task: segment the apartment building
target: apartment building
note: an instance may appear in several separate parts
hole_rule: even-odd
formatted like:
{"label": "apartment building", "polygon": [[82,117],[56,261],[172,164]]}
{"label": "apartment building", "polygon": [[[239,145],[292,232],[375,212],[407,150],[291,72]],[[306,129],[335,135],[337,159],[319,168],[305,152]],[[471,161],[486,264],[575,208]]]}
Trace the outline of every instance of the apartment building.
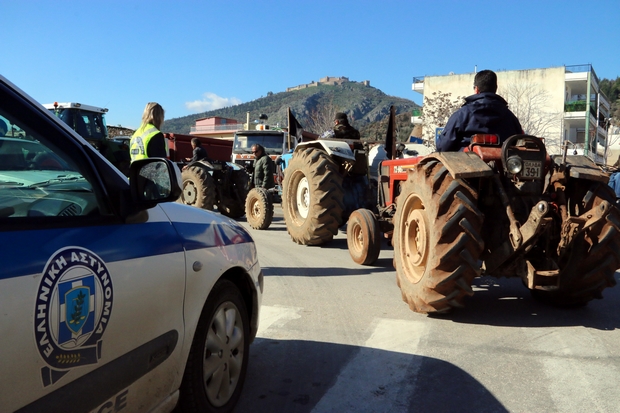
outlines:
{"label": "apartment building", "polygon": [[[498,78],[498,93],[507,100],[511,109],[519,119],[526,133],[545,138],[550,153],[560,153],[564,142],[568,147],[570,153],[584,154],[599,163],[603,163],[606,155],[608,120],[610,116],[610,104],[608,98],[600,91],[599,80],[592,65],[582,65],[511,71],[496,71]],[[412,90],[423,95],[425,104],[439,93],[451,93],[451,98],[465,97],[473,93],[473,80],[476,72],[472,73],[417,77],[413,77]],[[424,124],[423,129],[440,131],[442,125],[430,125]],[[419,115],[414,113],[412,119],[413,124],[422,122]]]}
{"label": "apartment building", "polygon": [[205,137],[225,139],[232,140],[236,131],[244,130],[244,124],[234,119],[224,118],[215,116],[217,117],[210,117],[197,119],[195,122],[195,126],[192,126],[190,130],[190,135]]}

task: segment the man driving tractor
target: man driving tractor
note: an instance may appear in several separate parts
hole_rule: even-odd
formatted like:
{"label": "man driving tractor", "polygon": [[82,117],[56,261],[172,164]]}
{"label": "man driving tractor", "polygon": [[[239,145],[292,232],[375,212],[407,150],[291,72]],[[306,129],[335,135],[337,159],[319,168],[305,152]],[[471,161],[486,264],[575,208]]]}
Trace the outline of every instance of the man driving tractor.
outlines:
{"label": "man driving tractor", "polygon": [[476,74],[474,80],[474,94],[465,98],[465,102],[459,110],[452,114],[438,139],[437,150],[441,152],[454,151],[461,151],[469,145],[471,137],[476,134],[498,134],[501,144],[511,136],[524,133],[518,119],[510,110],[506,101],[500,96],[496,94],[497,88],[497,76],[492,70],[483,70]]}

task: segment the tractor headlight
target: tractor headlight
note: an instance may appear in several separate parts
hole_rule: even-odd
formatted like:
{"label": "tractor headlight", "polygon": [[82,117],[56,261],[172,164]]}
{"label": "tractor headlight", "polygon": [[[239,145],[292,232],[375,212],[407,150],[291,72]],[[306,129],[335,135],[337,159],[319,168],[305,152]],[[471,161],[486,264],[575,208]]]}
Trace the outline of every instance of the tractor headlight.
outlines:
{"label": "tractor headlight", "polygon": [[520,173],[523,168],[523,163],[522,159],[518,156],[517,155],[513,155],[507,159],[506,166],[507,170],[512,174],[516,174]]}

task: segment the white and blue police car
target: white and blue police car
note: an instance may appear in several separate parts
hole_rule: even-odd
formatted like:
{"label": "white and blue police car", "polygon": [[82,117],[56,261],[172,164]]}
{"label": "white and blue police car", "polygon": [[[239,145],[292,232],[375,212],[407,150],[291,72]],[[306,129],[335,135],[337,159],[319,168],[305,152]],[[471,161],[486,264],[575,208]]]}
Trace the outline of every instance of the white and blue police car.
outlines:
{"label": "white and blue police car", "polygon": [[218,214],[173,202],[180,195],[180,171],[170,160],[158,158],[133,162],[129,180],[111,165],[98,151],[9,81],[0,76],[0,124],[6,131],[0,140],[0,412],[169,412],[178,405],[183,411],[225,412],[233,409],[243,387],[249,355],[249,346],[257,332],[263,285],[263,279],[253,239],[239,224]]}

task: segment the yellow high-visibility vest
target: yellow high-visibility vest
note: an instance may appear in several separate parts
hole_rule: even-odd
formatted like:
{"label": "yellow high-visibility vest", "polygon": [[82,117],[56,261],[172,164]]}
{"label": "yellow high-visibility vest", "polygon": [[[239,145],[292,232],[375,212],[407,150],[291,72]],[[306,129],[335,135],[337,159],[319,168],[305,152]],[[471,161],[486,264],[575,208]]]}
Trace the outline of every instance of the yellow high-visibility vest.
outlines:
{"label": "yellow high-visibility vest", "polygon": [[[146,124],[141,126],[132,136],[130,143],[130,156],[132,162],[136,160],[148,158],[146,151],[149,142],[156,134],[160,132],[154,125],[150,124]],[[168,145],[166,145],[166,154],[168,154]]]}

